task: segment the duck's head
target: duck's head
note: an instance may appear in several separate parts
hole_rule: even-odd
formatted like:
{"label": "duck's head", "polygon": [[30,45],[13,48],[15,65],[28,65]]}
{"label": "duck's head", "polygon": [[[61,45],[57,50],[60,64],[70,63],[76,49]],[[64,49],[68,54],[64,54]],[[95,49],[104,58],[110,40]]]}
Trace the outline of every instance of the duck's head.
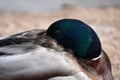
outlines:
{"label": "duck's head", "polygon": [[69,49],[73,51],[74,55],[79,58],[88,59],[92,59],[98,57],[101,53],[101,44],[99,39],[97,35],[94,30],[84,23],[79,20],[71,19],[64,19],[57,21],[51,25],[48,29],[46,33],[46,35],[51,37],[53,38],[61,45],[67,50],[69,50]]}

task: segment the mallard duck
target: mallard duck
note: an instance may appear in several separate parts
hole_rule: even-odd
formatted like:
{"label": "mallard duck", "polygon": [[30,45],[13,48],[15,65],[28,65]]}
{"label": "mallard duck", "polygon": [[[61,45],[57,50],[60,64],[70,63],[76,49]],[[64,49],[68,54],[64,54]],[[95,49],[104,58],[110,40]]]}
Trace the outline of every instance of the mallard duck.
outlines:
{"label": "mallard duck", "polygon": [[111,66],[110,61],[107,55],[103,50],[99,39],[97,35],[93,29],[81,21],[80,20],[70,19],[63,19],[53,23],[47,30],[39,30],[41,29],[35,30],[27,31],[13,35],[7,37],[0,40],[0,80],[47,80],[45,79],[52,80],[97,80],[102,78],[104,80],[113,80],[112,74],[111,71]]}
{"label": "mallard duck", "polygon": [[73,57],[67,52],[65,52],[61,46],[57,44],[57,43],[55,40],[48,36],[45,36],[46,30],[36,29],[34,30],[27,31],[13,35],[3,38],[1,38],[0,43],[0,80],[71,80],[81,80],[79,79],[86,80],[90,80],[91,76],[90,77],[83,72],[87,72],[81,67],[81,70],[80,67],[77,63],[76,59]]}

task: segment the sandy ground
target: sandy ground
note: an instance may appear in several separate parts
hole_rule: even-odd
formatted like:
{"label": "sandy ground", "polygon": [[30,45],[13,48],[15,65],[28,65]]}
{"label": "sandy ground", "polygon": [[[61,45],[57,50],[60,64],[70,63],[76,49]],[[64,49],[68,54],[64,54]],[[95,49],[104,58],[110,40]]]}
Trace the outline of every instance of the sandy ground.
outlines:
{"label": "sandy ground", "polygon": [[119,63],[120,55],[120,20],[120,8],[116,8],[110,7],[109,8],[95,9],[77,8],[63,9],[65,10],[50,12],[39,13],[31,12],[33,13],[28,13],[10,14],[0,14],[0,37],[9,35],[14,33],[21,32],[27,30],[34,29],[38,28],[36,29],[44,28],[44,29],[48,28],[50,24],[51,24],[55,21],[64,18],[73,18],[81,20],[89,25],[91,25],[95,31],[96,31],[100,38],[102,43],[103,48],[107,53],[111,60],[112,64],[113,73],[115,80],[120,80],[120,61]]}

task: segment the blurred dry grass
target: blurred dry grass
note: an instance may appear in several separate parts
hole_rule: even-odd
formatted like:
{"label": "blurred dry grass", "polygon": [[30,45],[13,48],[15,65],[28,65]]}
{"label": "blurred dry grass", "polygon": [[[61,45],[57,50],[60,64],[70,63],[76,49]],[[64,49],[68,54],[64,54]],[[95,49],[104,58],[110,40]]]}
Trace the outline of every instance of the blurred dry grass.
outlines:
{"label": "blurred dry grass", "polygon": [[99,36],[102,42],[103,49],[107,52],[110,58],[112,63],[113,73],[115,80],[120,80],[120,61],[119,63],[120,55],[120,20],[120,8],[112,8],[95,9],[91,9],[79,8],[75,7],[77,8],[67,9],[63,10],[54,12],[38,13],[28,13],[10,14],[0,14],[0,36],[6,36],[15,33],[27,30],[39,28],[44,28],[44,29],[48,28],[50,24],[51,24],[55,21],[64,18],[72,18],[79,19],[90,25],[95,29]]}

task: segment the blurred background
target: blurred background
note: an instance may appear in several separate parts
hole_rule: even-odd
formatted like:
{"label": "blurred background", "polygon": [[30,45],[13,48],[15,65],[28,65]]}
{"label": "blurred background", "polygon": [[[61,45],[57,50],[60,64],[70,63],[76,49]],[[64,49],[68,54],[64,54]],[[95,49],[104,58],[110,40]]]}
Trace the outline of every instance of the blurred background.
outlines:
{"label": "blurred background", "polygon": [[81,20],[91,26],[97,33],[101,40],[103,48],[107,53],[111,60],[112,64],[113,73],[115,80],[120,80],[120,61],[119,63],[120,55],[120,0],[0,0],[0,37],[9,35],[28,30],[35,29],[47,29],[50,25],[51,24],[57,20],[65,18],[72,18]]}

